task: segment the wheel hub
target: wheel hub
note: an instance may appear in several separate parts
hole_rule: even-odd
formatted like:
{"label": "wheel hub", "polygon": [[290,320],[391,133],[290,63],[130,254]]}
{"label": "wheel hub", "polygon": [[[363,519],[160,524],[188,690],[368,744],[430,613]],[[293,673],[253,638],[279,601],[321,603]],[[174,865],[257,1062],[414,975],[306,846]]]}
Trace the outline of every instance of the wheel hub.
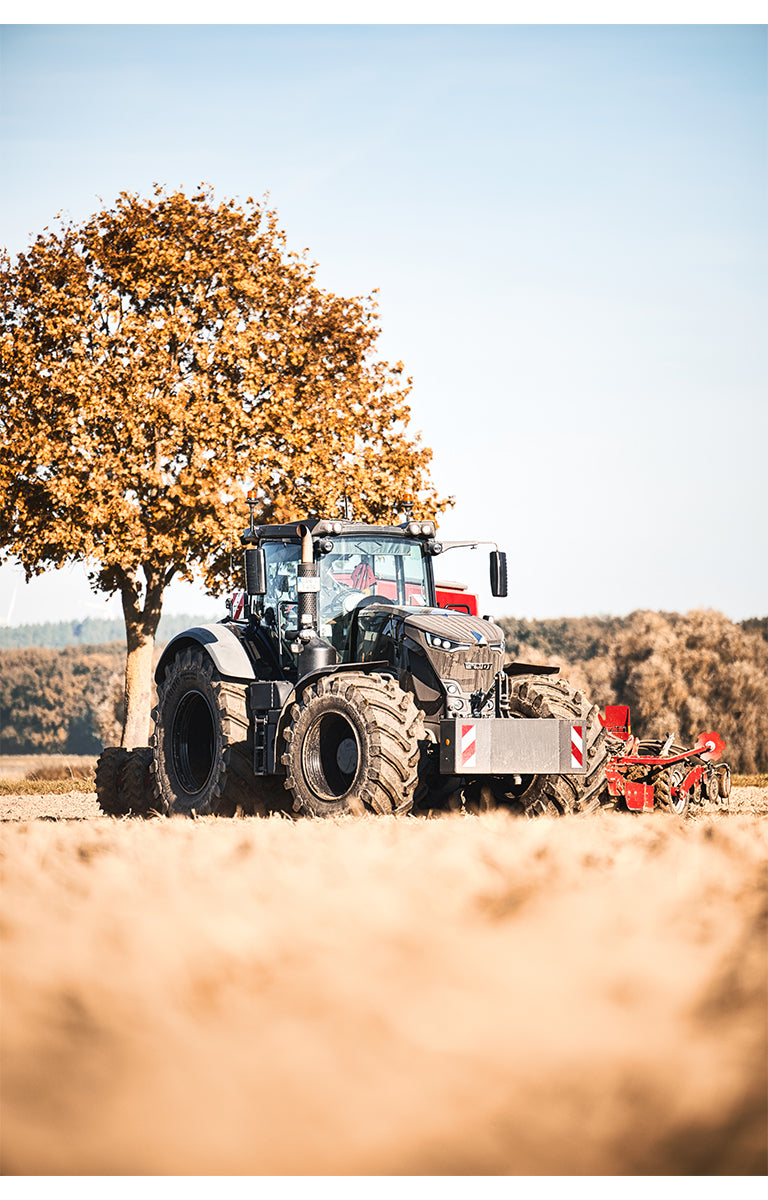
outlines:
{"label": "wheel hub", "polygon": [[346,775],[353,775],[357,767],[358,755],[358,749],[355,740],[351,738],[345,738],[339,744],[336,753],[336,760],[340,771]]}
{"label": "wheel hub", "polygon": [[360,740],[352,723],[341,713],[329,712],[318,717],[309,729],[302,748],[302,760],[304,775],[313,792],[322,800],[336,800],[345,795],[355,784],[361,760]]}
{"label": "wheel hub", "polygon": [[190,690],[183,697],[175,713],[171,736],[173,761],[177,778],[184,791],[191,795],[197,794],[204,789],[210,777],[214,765],[215,747],[215,735],[214,718],[207,700],[203,694],[196,690]]}

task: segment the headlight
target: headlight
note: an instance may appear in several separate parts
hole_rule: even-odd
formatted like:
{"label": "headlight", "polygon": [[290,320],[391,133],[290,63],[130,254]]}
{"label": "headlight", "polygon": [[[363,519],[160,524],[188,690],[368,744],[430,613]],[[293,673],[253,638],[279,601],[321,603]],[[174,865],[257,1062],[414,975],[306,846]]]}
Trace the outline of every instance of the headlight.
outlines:
{"label": "headlight", "polygon": [[453,651],[459,649],[465,649],[469,648],[466,644],[457,642],[441,636],[430,633],[425,634],[428,645],[440,650]]}

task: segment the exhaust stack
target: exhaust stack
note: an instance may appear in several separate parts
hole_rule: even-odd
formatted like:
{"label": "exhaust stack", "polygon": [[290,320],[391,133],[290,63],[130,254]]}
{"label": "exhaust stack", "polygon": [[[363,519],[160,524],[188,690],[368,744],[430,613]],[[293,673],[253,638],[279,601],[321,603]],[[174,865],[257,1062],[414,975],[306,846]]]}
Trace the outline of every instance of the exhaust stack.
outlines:
{"label": "exhaust stack", "polygon": [[297,590],[299,635],[305,631],[316,633],[318,628],[318,601],[320,585],[318,564],[314,560],[313,543],[311,534],[307,526],[301,524],[298,531],[301,537],[301,559],[298,565]]}
{"label": "exhaust stack", "polygon": [[337,662],[337,653],[329,643],[318,636],[320,579],[318,565],[314,560],[314,551],[312,537],[307,525],[299,525],[298,532],[301,537],[301,559],[298,565],[297,596],[299,636],[302,647],[298,657],[298,675],[300,679],[307,674],[320,668],[333,665]]}

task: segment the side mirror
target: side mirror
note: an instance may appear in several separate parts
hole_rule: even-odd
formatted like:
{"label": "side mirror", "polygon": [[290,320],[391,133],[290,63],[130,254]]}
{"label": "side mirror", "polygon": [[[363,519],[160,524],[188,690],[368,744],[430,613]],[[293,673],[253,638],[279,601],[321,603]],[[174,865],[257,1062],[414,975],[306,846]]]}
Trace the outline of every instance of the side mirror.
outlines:
{"label": "side mirror", "polygon": [[266,573],[266,563],[264,547],[248,547],[245,551],[245,562],[246,590],[249,595],[263,595],[267,592]]}
{"label": "side mirror", "polygon": [[494,597],[507,597],[507,567],[506,554],[501,551],[492,551],[490,555],[490,574],[491,592]]}

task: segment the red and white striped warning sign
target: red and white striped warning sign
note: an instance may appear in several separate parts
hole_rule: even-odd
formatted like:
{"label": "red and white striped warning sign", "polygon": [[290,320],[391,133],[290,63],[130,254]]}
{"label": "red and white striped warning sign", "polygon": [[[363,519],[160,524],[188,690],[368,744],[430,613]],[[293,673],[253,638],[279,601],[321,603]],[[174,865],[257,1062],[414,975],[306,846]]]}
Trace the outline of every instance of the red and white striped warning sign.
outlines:
{"label": "red and white striped warning sign", "polygon": [[461,724],[461,762],[462,768],[476,767],[476,730],[474,724]]}
{"label": "red and white striped warning sign", "polygon": [[232,619],[237,621],[242,616],[244,608],[245,594],[243,591],[235,591],[232,595],[230,604]]}
{"label": "red and white striped warning sign", "polygon": [[571,764],[574,768],[583,766],[583,726],[579,725],[572,725],[571,730]]}

